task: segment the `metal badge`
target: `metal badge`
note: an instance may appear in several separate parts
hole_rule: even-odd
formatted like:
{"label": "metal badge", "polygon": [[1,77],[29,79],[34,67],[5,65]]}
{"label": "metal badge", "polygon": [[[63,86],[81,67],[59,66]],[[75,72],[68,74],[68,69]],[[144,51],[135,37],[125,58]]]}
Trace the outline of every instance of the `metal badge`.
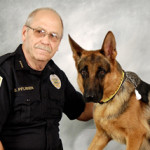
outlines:
{"label": "metal badge", "polygon": [[0,75],[0,86],[1,88],[2,81],[3,79]]}
{"label": "metal badge", "polygon": [[50,75],[50,80],[51,82],[54,86],[55,87],[58,89],[62,88],[61,87],[61,81],[57,75],[53,74]]}

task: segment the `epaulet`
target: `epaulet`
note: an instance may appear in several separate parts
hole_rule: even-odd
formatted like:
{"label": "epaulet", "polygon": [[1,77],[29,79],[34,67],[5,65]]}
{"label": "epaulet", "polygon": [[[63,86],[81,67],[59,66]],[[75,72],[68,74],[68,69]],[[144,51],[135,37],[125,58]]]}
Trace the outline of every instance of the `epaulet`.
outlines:
{"label": "epaulet", "polygon": [[13,56],[14,56],[15,52],[11,52],[13,53],[8,53],[1,56],[0,57],[0,65],[8,59]]}

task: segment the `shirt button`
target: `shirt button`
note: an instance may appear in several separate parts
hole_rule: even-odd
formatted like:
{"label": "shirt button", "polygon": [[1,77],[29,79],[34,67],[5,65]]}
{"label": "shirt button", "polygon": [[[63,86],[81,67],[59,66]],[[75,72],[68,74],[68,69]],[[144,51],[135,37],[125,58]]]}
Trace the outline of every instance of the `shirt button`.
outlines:
{"label": "shirt button", "polygon": [[25,100],[28,102],[30,102],[30,99]]}

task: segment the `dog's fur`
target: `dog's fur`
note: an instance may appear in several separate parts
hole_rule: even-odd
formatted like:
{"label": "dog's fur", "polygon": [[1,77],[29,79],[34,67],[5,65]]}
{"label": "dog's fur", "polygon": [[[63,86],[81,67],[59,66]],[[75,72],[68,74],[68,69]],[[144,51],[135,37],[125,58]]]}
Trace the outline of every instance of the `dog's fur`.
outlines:
{"label": "dog's fur", "polygon": [[[95,102],[95,106],[94,108],[93,115],[97,130],[94,138],[88,149],[89,150],[102,150],[107,144],[110,140],[114,139],[121,143],[126,144],[126,150],[150,150],[150,109],[149,105],[144,103],[136,98],[135,87],[133,83],[128,79],[126,74],[122,84],[120,86],[122,75],[123,70],[119,64],[116,59],[117,54],[115,37],[111,31],[109,31],[106,36],[103,43],[101,50],[89,51],[82,49],[69,35],[69,40],[73,53],[73,55],[78,73],[78,82],[80,89],[84,96],[86,102]],[[106,104],[101,102],[114,94],[114,95]],[[120,87],[118,90],[118,85]]]}

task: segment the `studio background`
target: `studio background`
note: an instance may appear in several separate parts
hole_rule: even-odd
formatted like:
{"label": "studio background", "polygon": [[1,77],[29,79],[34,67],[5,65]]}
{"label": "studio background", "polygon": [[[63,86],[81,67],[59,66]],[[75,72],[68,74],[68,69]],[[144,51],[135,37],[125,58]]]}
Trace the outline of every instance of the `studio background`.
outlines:
{"label": "studio background", "polygon": [[[70,48],[68,40],[68,34],[70,34],[74,40],[84,48],[88,50],[96,49],[100,49],[104,38],[107,32],[110,30],[114,33],[117,43],[117,53],[118,51],[117,59],[125,70],[132,71],[136,72],[144,81],[150,82],[150,0],[0,0],[0,55],[10,52],[14,51],[21,42],[21,35],[22,27],[26,20],[29,13],[33,10],[39,7],[51,7],[57,11],[61,16],[63,20],[64,24],[64,36],[61,43],[59,50],[56,54],[53,59],[60,68],[64,70],[70,81],[74,86],[78,91],[79,89],[76,80],[77,74],[72,56],[71,48]],[[86,150],[92,139],[95,133],[95,126],[93,122],[94,121],[82,122],[76,120],[70,121],[64,114],[62,120],[60,123],[60,133],[62,141],[64,146],[64,150]],[[116,142],[110,142],[104,150],[124,150],[126,147]]]}

